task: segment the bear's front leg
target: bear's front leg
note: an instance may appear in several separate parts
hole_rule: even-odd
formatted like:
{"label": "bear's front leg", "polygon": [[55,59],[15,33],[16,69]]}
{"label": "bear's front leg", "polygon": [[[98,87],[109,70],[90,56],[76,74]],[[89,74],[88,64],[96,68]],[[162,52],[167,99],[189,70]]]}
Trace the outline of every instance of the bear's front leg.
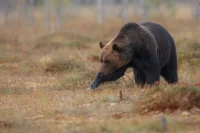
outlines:
{"label": "bear's front leg", "polygon": [[151,85],[158,84],[156,83],[160,81],[160,66],[158,62],[155,61],[157,60],[150,60],[149,63],[148,63],[142,67],[146,68],[143,70],[143,72],[145,76],[146,84]]}
{"label": "bear's front leg", "polygon": [[[134,72],[135,73],[137,73],[137,71],[135,71],[136,70],[140,71],[140,74],[141,72],[143,76],[142,80],[144,82],[145,80],[145,84],[152,85],[156,82],[159,82],[160,78],[160,65],[158,59],[158,57],[151,55],[152,56],[148,56],[142,57],[137,59],[136,57],[134,60],[134,65],[135,69]],[[140,75],[138,74],[140,77],[136,77],[136,79],[141,78],[141,73]],[[134,75],[137,76],[136,74]]]}
{"label": "bear's front leg", "polygon": [[112,73],[108,75],[103,75],[102,73],[98,73],[94,82],[90,85],[89,90],[94,89],[100,85],[101,83],[110,81],[114,81],[118,79],[123,76],[125,72],[128,67],[128,65],[127,65],[125,66],[124,66],[120,68],[116,71],[115,71]]}
{"label": "bear's front leg", "polygon": [[145,83],[146,79],[145,81],[145,75],[141,72],[139,72],[141,71],[136,68],[133,68],[134,73],[135,83],[139,86],[143,87]]}

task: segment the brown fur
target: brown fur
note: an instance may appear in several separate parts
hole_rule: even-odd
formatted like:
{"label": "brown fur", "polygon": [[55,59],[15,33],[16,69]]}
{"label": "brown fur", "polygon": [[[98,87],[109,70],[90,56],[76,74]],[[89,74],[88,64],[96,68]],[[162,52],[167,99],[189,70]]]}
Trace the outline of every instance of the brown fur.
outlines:
{"label": "brown fur", "polygon": [[160,80],[160,75],[163,76],[168,83],[175,83],[178,81],[177,68],[177,62],[176,49],[174,41],[170,34],[169,34],[165,28],[158,24],[149,22],[147,23],[138,24],[134,23],[128,23],[123,26],[115,37],[109,42],[105,46],[101,41],[99,44],[102,49],[100,55],[100,62],[101,60],[100,70],[94,82],[91,86],[92,89],[96,87],[103,82],[116,80],[122,76],[128,67],[132,67],[134,72],[135,82],[142,85],[147,84],[151,84],[151,85]]}
{"label": "brown fur", "polygon": [[[100,53],[100,62],[101,60],[100,72],[106,75],[107,75],[115,71],[121,67],[129,63],[131,59],[130,56],[124,55],[117,51],[114,51],[113,49],[113,45],[116,44],[118,45],[121,44],[119,40],[118,41],[118,36],[115,37],[115,38],[105,45],[102,49]],[[105,64],[107,63],[108,60],[109,65]],[[121,48],[123,48],[122,45]],[[111,64],[113,65],[110,65]]]}

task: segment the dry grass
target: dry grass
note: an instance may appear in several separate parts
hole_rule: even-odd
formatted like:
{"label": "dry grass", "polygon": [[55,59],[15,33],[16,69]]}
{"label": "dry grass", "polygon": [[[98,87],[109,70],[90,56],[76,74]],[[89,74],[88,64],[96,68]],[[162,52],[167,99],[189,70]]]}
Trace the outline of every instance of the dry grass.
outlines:
{"label": "dry grass", "polygon": [[[177,45],[180,83],[176,85],[167,85],[163,78],[159,87],[142,89],[135,85],[132,70],[128,70],[125,76],[118,81],[101,85],[97,91],[87,91],[86,89],[93,81],[99,68],[98,58],[100,50],[98,43],[101,39],[105,42],[109,41],[117,32],[122,25],[122,21],[117,19],[106,19],[103,25],[96,24],[93,17],[90,16],[86,19],[73,17],[69,19],[67,24],[62,26],[64,32],[54,33],[46,33],[39,19],[34,28],[21,24],[12,25],[0,31],[0,133],[6,133],[10,132],[21,133],[41,133],[53,133],[57,132],[82,133],[102,133],[130,133],[134,132],[149,133],[162,133],[164,129],[162,121],[163,115],[167,120],[166,127],[170,133],[180,133],[184,132],[191,133],[199,133],[200,129],[199,105],[200,101],[200,68],[199,48],[200,41],[199,36],[200,27],[197,21],[182,16],[172,20],[167,17],[163,19],[151,17],[151,21],[163,24],[168,29],[175,39]],[[133,18],[130,20],[139,22],[139,18]]]}
{"label": "dry grass", "polygon": [[188,85],[190,86],[185,85],[181,86],[182,85],[174,85],[176,86],[172,86],[161,88],[159,87],[154,89],[153,91],[151,90],[146,93],[144,97],[141,98],[137,104],[138,104],[138,106],[136,110],[141,113],[147,113],[153,111],[166,112],[164,111],[173,112],[178,110],[189,111],[195,108],[199,111],[198,113],[200,113],[200,105],[199,103],[200,99],[200,90],[198,85],[194,86]]}
{"label": "dry grass", "polygon": [[37,39],[34,43],[36,44],[35,48],[38,49],[56,49],[65,47],[70,48],[75,48],[79,49],[84,48],[88,48],[87,43],[90,42],[91,39],[88,37],[87,37],[73,33],[74,32],[66,32],[62,33],[53,33],[45,35]]}

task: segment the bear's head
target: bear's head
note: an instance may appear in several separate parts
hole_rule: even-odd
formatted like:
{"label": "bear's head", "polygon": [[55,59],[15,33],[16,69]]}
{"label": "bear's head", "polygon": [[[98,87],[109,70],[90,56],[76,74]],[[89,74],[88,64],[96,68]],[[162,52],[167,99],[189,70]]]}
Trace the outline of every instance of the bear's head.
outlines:
{"label": "bear's head", "polygon": [[127,45],[122,45],[123,43],[123,39],[116,39],[119,37],[115,38],[107,44],[105,46],[101,41],[99,44],[101,48],[100,57],[100,69],[98,74],[97,75],[95,80],[89,88],[89,89],[93,89],[97,87],[100,84],[106,81],[111,81],[115,80],[121,75],[123,75],[123,73],[126,69],[127,68],[126,65],[128,65],[132,58],[132,54],[131,49],[126,46]]}
{"label": "bear's head", "polygon": [[131,60],[131,55],[130,48],[128,52],[126,47],[123,47],[126,45],[122,45],[123,41],[122,43],[123,40],[119,41],[119,39],[114,39],[107,44],[106,45],[101,42],[99,44],[101,49],[102,49],[100,53],[100,68],[99,73],[100,73],[104,76],[106,76],[114,72],[120,68],[128,64]]}

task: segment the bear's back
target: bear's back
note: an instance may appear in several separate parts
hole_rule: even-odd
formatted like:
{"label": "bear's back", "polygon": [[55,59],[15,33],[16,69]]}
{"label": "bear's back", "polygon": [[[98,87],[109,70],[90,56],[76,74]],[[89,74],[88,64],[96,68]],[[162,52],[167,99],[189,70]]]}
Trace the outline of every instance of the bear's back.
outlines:
{"label": "bear's back", "polygon": [[154,37],[157,47],[158,47],[157,52],[159,56],[160,64],[162,66],[166,64],[169,60],[172,52],[174,52],[175,46],[174,41],[172,37],[164,27],[159,24],[154,23],[150,22],[144,22],[146,23],[141,23],[142,27],[143,27],[149,31]]}

